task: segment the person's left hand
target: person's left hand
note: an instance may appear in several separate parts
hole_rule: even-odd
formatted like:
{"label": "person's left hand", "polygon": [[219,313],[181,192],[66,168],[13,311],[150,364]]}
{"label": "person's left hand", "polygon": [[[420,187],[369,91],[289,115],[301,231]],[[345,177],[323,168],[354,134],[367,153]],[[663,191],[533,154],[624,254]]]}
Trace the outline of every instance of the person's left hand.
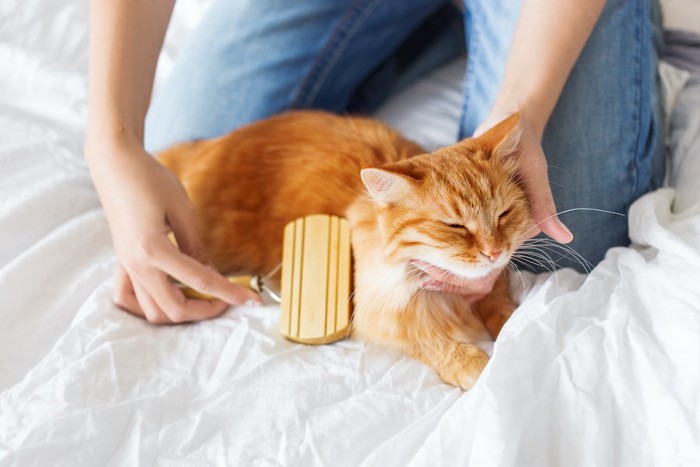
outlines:
{"label": "person's left hand", "polygon": [[[566,244],[573,240],[573,235],[563,223],[559,220],[556,209],[548,177],[547,162],[541,143],[542,136],[528,120],[523,112],[518,123],[521,133],[520,140],[516,154],[519,171],[524,187],[530,202],[532,218],[535,226],[528,233],[528,237],[533,237],[541,231],[558,242]],[[475,130],[474,137],[479,136],[510,115],[502,113],[493,113]]]}
{"label": "person's left hand", "polygon": [[[528,238],[534,237],[541,231],[560,243],[568,243],[572,241],[573,235],[558,218],[548,178],[547,163],[541,144],[541,136],[522,114],[519,122],[520,140],[516,154],[519,172],[531,206],[531,214],[534,224],[527,234]],[[435,266],[426,264],[414,264],[427,276],[422,286],[426,288],[446,293],[463,295],[470,302],[475,302],[487,295],[492,289],[495,282],[502,272],[502,269],[496,270],[482,278],[474,279],[461,278]],[[510,115],[506,113],[494,113],[481,124],[473,134],[476,138]]]}

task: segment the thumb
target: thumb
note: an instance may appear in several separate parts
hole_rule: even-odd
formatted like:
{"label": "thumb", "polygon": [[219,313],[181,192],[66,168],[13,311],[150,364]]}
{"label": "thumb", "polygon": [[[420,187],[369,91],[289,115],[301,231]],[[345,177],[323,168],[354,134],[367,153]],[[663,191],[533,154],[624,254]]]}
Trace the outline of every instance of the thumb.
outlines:
{"label": "thumb", "polygon": [[230,294],[230,298],[226,300],[228,303],[237,304],[252,302],[260,304],[262,303],[260,296],[254,291],[248,287],[232,283],[223,276],[213,265],[210,260],[203,242],[200,239],[196,214],[193,210],[185,209],[178,215],[171,215],[168,220],[173,231],[179,250],[185,255],[208,267],[207,274],[211,273],[215,274],[222,279],[219,285]]}
{"label": "thumb", "polygon": [[[553,239],[560,243],[567,244],[573,240],[573,235],[558,217],[556,209],[548,183],[544,192],[540,192],[531,196],[532,202],[532,213],[536,228],[540,230]],[[539,189],[544,189],[544,186]]]}
{"label": "thumb", "polygon": [[168,213],[168,220],[173,232],[177,245],[181,252],[191,257],[201,263],[210,266],[212,265],[205,246],[201,239],[198,227],[198,219],[194,207],[190,203],[187,207],[182,207],[176,211]]}
{"label": "thumb", "polygon": [[[534,223],[534,227],[530,233],[533,237],[540,231],[544,232],[548,236],[560,243],[570,243],[573,239],[573,235],[566,226],[562,223],[558,217],[549,181],[548,176],[546,163],[537,163],[521,169],[521,173],[524,187],[531,204],[531,213]],[[544,156],[539,160],[544,161]]]}

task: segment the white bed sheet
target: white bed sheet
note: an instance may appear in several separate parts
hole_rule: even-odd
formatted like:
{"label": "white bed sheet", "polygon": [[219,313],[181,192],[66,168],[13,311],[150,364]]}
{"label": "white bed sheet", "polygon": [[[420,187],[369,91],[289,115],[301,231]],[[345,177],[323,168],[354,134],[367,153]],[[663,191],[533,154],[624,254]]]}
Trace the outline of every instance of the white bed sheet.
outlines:
{"label": "white bed sheet", "polygon": [[[66,0],[4,0],[0,5],[0,324],[0,466],[153,466],[158,465],[419,466],[484,465],[515,466],[700,466],[700,211],[696,188],[686,184],[683,211],[672,211],[676,192],[668,187],[645,196],[634,205],[629,218],[634,246],[614,249],[588,277],[567,270],[536,276],[524,274],[519,293],[523,301],[496,343],[492,359],[475,388],[467,393],[442,384],[433,372],[418,362],[353,341],[316,348],[286,342],[277,332],[278,308],[233,308],[218,320],[186,326],[155,327],[115,309],[110,300],[115,262],[107,225],[81,156],[86,108],[86,3]],[[429,147],[454,140],[459,109],[461,64],[457,61],[389,104],[379,114]],[[169,60],[207,2],[179,2],[159,74],[166,74]]]}

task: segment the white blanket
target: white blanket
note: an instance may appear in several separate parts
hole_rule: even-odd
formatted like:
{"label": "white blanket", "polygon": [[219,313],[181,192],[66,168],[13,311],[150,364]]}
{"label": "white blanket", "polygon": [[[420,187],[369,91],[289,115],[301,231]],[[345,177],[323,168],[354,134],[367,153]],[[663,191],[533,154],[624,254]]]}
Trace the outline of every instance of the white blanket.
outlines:
{"label": "white blanket", "polygon": [[[441,383],[433,371],[418,362],[354,341],[311,348],[286,341],[277,330],[279,308],[234,308],[217,320],[184,326],[156,327],[116,309],[110,301],[115,261],[108,228],[81,156],[86,108],[86,3],[67,0],[4,0],[0,4],[0,400],[0,466],[337,466],[648,466],[700,466],[700,210],[696,186],[687,186],[683,211],[672,211],[676,191],[666,187],[635,202],[629,217],[633,247],[614,249],[588,277],[566,270],[538,276],[523,274],[519,293],[522,303],[494,345],[493,357],[475,388],[466,393]],[[427,146],[449,143],[454,137],[459,108],[461,63],[456,62],[387,105],[379,114]],[[194,23],[202,2],[180,3],[171,30],[184,34]],[[182,37],[170,36],[160,73],[165,73]],[[686,163],[698,165],[700,151],[683,147]]]}

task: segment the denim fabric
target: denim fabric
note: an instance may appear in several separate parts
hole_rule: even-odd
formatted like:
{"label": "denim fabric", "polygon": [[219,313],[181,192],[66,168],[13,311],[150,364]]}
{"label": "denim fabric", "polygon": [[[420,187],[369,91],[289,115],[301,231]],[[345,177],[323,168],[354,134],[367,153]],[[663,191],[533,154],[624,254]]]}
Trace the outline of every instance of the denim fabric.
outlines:
{"label": "denim fabric", "polygon": [[247,123],[293,108],[320,108],[337,112],[346,110],[354,90],[378,67],[434,12],[445,4],[446,0],[310,0],[300,1],[278,0],[215,0],[190,40],[185,44],[171,74],[153,100],[146,123],[146,147],[150,150],[158,150],[182,141],[218,136]]}
{"label": "denim fabric", "polygon": [[[321,108],[332,111],[368,110],[419,74],[459,53],[462,30],[454,28],[444,0],[252,0],[240,1],[216,0],[181,53],[171,75],[154,98],[146,122],[146,146],[151,152],[181,141],[217,136],[248,123],[291,108]],[[543,146],[548,159],[553,192],[558,209],[590,208],[625,213],[635,199],[660,184],[663,176],[663,137],[652,35],[659,24],[650,21],[650,0],[610,0],[573,71],[545,131]],[[499,87],[520,8],[520,0],[465,0],[466,10],[464,17],[468,59],[460,137],[469,136],[489,111]],[[629,244],[626,218],[598,212],[574,211],[560,216],[576,235],[572,247],[593,264],[600,261],[609,247]],[[583,269],[576,260],[554,257],[560,265]],[[445,19],[444,29],[429,27],[437,17]]]}
{"label": "denim fabric", "polygon": [[[609,0],[574,68],[545,130],[543,146],[548,161],[551,186],[558,211],[587,208],[626,214],[633,200],[662,183],[664,166],[663,151],[663,126],[656,71],[656,52],[652,44],[652,32],[660,26],[652,20],[649,0]],[[468,58],[461,136],[469,136],[488,113],[498,91],[518,14],[520,0],[500,1],[467,0]],[[570,246],[595,266],[602,258],[609,247],[629,245],[627,218],[596,211],[579,211],[563,214],[559,217],[574,232],[575,239]],[[577,260],[553,252],[552,256],[560,266],[582,267]]]}

